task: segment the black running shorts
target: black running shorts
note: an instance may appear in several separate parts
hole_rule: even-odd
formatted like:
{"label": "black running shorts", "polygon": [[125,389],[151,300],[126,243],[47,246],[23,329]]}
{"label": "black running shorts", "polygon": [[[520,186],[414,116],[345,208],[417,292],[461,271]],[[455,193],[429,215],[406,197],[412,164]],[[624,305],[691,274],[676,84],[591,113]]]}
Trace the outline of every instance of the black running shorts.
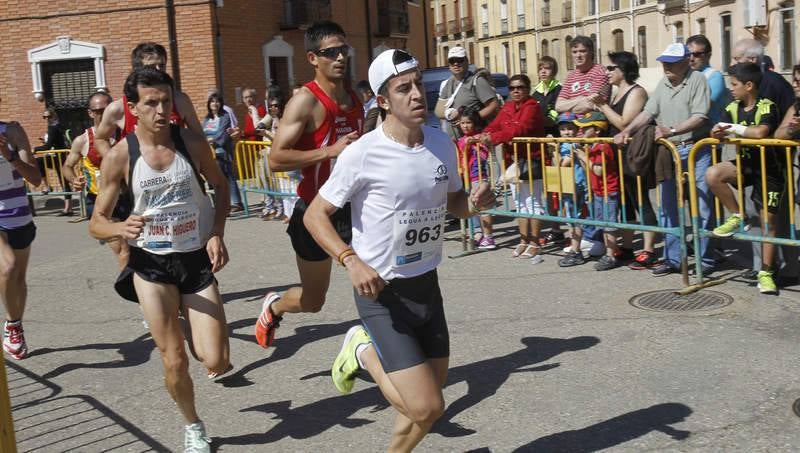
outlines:
{"label": "black running shorts", "polygon": [[[302,199],[298,199],[292,213],[287,230],[291,240],[292,246],[297,256],[307,261],[323,261],[331,257],[316,242],[305,226],[303,222],[304,215],[307,209],[307,205]],[[348,202],[345,206],[335,212],[330,218],[340,238],[347,244],[351,243],[352,234],[352,230],[350,204]]]}
{"label": "black running shorts", "polygon": [[36,234],[36,228],[35,223],[31,222],[18,228],[9,229],[1,228],[0,226],[0,231],[6,234],[7,241],[10,247],[15,250],[23,250],[29,247],[35,238]]}
{"label": "black running shorts", "polygon": [[120,274],[115,284],[115,288],[119,295],[128,300],[135,302],[139,301],[133,285],[133,273],[137,274],[143,279],[149,282],[169,284],[177,286],[180,294],[196,294],[217,281],[211,271],[212,266],[205,247],[192,252],[159,255],[150,253],[138,247],[130,247],[130,257],[127,265]]}
{"label": "black running shorts", "polygon": [[[766,179],[767,211],[773,214],[777,213],[781,198],[784,196],[785,186],[785,166],[779,159],[777,152],[772,154],[768,148],[765,159]],[[741,158],[743,186],[753,186],[752,198],[758,207],[762,205],[762,187],[760,154],[756,152],[751,152],[745,157]],[[736,160],[734,159],[729,161],[732,165],[736,166]]]}
{"label": "black running shorts", "polygon": [[409,368],[424,362],[428,359],[449,357],[449,336],[436,269],[419,276],[406,279],[394,279],[381,292],[376,300],[367,299],[354,292],[358,312],[364,326],[371,338],[385,372],[389,373]]}

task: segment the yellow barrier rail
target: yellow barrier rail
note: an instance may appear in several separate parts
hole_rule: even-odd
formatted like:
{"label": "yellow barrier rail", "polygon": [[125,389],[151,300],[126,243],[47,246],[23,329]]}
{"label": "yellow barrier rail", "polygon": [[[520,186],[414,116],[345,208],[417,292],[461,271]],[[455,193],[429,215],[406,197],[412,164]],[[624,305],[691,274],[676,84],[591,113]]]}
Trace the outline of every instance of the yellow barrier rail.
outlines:
{"label": "yellow barrier rail", "polygon": [[[549,138],[517,137],[512,140],[512,162],[519,170],[521,161],[527,161],[528,168],[526,180],[509,182],[505,177],[507,170],[505,160],[500,160],[500,174],[503,175],[502,190],[505,195],[504,209],[495,209],[484,211],[489,214],[574,224],[638,231],[649,231],[677,236],[681,239],[685,237],[683,226],[684,220],[683,184],[676,184],[676,193],[679,224],[674,226],[666,226],[661,222],[657,225],[644,224],[643,201],[648,195],[641,176],[636,176],[636,190],[638,202],[639,223],[631,222],[626,213],[627,201],[623,160],[624,154],[623,148],[614,146],[612,138]],[[572,195],[576,192],[574,167],[563,167],[559,165],[560,159],[558,148],[563,143],[574,144],[582,147],[587,156],[591,145],[602,143],[611,145],[614,150],[615,169],[619,175],[619,203],[620,221],[594,220],[592,201],[594,196],[589,179],[590,169],[583,167],[587,180],[586,194],[589,211],[589,218],[582,218],[576,209],[577,203],[572,203],[573,213],[566,212],[564,195]],[[521,186],[525,185],[532,197],[535,193],[534,174],[530,167],[535,158],[542,168],[540,196],[547,213],[549,201],[548,193],[556,194],[558,202],[557,209],[551,209],[555,214],[531,214],[512,211],[508,194],[510,185],[515,185],[518,193]],[[674,179],[682,183],[684,175],[681,170],[681,157],[675,145],[667,140],[661,139],[656,143],[666,148],[670,152],[675,168]],[[680,240],[680,265],[684,285],[688,285],[688,252],[685,241]],[[604,154],[601,160],[604,201],[608,201],[608,182],[607,175],[611,170]],[[662,213],[660,188],[656,186],[657,214]],[[578,162],[574,147],[569,151],[573,162]],[[603,209],[608,208],[604,202]],[[664,216],[656,215],[659,219]],[[556,156],[551,158],[555,151]]]}
{"label": "yellow barrier rail", "polygon": [[[47,196],[73,195],[78,196],[81,216],[86,217],[86,196],[85,191],[74,191],[68,186],[63,174],[62,167],[65,160],[70,151],[69,149],[35,151],[34,156],[41,169],[44,171],[42,184],[38,186],[33,186],[26,182],[28,191],[27,195],[32,197]],[[79,163],[75,169],[77,174],[82,174],[82,170]]]}
{"label": "yellow barrier rail", "polygon": [[236,146],[235,157],[236,169],[246,215],[250,215],[249,203],[247,197],[247,193],[257,193],[269,197],[280,198],[297,197],[296,191],[299,180],[295,172],[273,172],[269,167],[268,157],[271,145],[271,141],[239,141]]}
{"label": "yellow barrier rail", "polygon": [[[738,213],[744,220],[746,216],[744,194],[744,174],[742,166],[741,147],[753,147],[758,150],[760,194],[753,195],[760,195],[761,210],[760,214],[763,231],[761,235],[749,234],[745,232],[744,221],[738,231],[727,238],[744,241],[793,246],[800,246],[800,241],[796,237],[794,216],[795,210],[795,193],[793,167],[793,157],[794,147],[800,146],[800,141],[773,139],[750,139],[740,138],[721,140],[713,138],[706,138],[695,143],[689,152],[688,159],[688,177],[694,182],[696,175],[697,154],[705,147],[711,147],[712,165],[719,163],[719,146],[730,145],[735,147],[736,185],[737,190],[736,199],[738,206]],[[788,238],[776,237],[775,233],[780,225],[770,225],[769,220],[768,208],[772,202],[769,198],[767,182],[767,153],[782,153],[780,157],[785,175],[784,196],[788,196]],[[715,237],[712,230],[701,227],[701,218],[698,189],[694,184],[689,184],[693,238],[696,250],[698,250],[700,238]],[[726,279],[704,282],[699,260],[695,271],[698,278],[697,288],[727,281]],[[716,224],[720,225],[724,220],[722,207],[719,199],[714,196],[714,211]]]}

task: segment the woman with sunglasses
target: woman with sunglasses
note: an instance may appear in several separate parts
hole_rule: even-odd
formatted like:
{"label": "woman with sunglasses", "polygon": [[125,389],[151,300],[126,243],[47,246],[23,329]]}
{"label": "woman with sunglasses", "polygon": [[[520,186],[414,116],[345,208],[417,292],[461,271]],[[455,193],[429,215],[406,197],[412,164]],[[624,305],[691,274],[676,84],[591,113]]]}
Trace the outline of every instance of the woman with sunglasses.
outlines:
{"label": "woman with sunglasses", "polygon": [[[542,109],[537,101],[530,96],[531,83],[528,75],[518,74],[511,77],[509,83],[510,96],[496,117],[476,139],[490,147],[501,144],[504,146],[504,153],[507,159],[512,159],[515,154],[510,141],[516,137],[544,137],[544,119]],[[539,148],[531,147],[531,160],[527,161],[527,148],[519,148],[517,155],[517,163],[519,167],[525,165],[528,172],[532,172],[533,186],[529,187],[529,180],[525,177],[517,184],[512,184],[512,193],[519,213],[544,215],[545,211],[542,201],[542,169],[540,163]],[[538,241],[541,230],[541,220],[527,218],[518,218],[520,242],[513,252],[514,257],[532,258],[534,264],[540,262]]]}
{"label": "woman with sunglasses", "polygon": [[[41,117],[47,121],[47,132],[43,140],[43,144],[34,148],[34,151],[61,150],[66,149],[67,145],[65,131],[60,122],[56,110],[52,107],[47,107]],[[72,216],[71,195],[64,195],[64,209],[56,215],[60,216]],[[56,155],[61,166],[65,160],[64,154],[60,153]],[[40,172],[44,175],[45,169],[43,163],[45,159],[39,159]],[[69,190],[68,182],[64,179],[63,191]],[[47,188],[48,192],[52,188]]]}
{"label": "woman with sunglasses", "polygon": [[[604,96],[596,95],[591,98],[597,110],[604,114],[609,122],[608,136],[612,137],[628,126],[643,109],[648,97],[645,89],[635,82],[639,77],[639,65],[636,55],[630,52],[623,51],[608,53],[610,64],[605,67],[609,83],[617,89],[608,103]],[[633,260],[628,267],[637,270],[648,269],[656,264],[655,246],[656,232],[643,231],[643,251],[633,257],[633,230],[622,230],[623,245],[620,249],[622,260]],[[636,176],[625,174],[624,178],[626,197],[625,213],[627,222],[633,222],[639,214],[639,200]],[[646,189],[641,200],[643,223],[647,225],[657,225],[657,220]]]}

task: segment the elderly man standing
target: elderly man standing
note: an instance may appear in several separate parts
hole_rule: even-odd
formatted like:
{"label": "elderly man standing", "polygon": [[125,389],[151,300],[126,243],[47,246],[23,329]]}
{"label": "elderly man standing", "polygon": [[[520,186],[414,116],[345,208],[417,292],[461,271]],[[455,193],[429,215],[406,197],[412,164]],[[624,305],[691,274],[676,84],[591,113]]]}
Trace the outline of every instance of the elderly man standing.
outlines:
{"label": "elderly man standing", "polygon": [[439,95],[440,101],[445,102],[445,110],[442,119],[447,120],[445,130],[452,138],[457,139],[462,135],[459,128],[455,127],[453,123],[458,121],[460,117],[459,111],[476,110],[482,119],[487,123],[492,119],[500,108],[495,89],[486,77],[482,77],[468,70],[469,61],[464,47],[457,46],[450,49],[448,53],[448,63],[452,76],[442,84]]}
{"label": "elderly man standing", "polygon": [[566,78],[562,83],[562,87],[555,106],[557,112],[571,112],[577,114],[585,113],[593,110],[595,106],[591,99],[594,96],[599,94],[608,99],[610,91],[610,87],[606,73],[605,68],[595,62],[595,55],[594,42],[587,36],[576,36],[571,42],[571,52],[575,69],[569,72]]}
{"label": "elderly man standing", "polygon": [[[674,143],[680,153],[682,172],[688,169],[687,157],[694,142],[708,136],[710,128],[708,113],[710,105],[708,84],[702,73],[691,69],[689,62],[689,50],[684,44],[676,43],[669,45],[657,59],[663,65],[664,75],[641,113],[624,129],[613,138],[615,143],[622,144],[652,120],[656,120],[655,139],[665,138]],[[696,183],[698,192],[701,228],[711,229],[711,195],[704,175],[711,162],[710,147],[703,147],[695,155]],[[660,182],[661,206],[661,224],[666,227],[675,227],[679,225],[676,182],[673,176],[665,175],[665,179]],[[663,263],[652,270],[653,276],[661,276],[680,271],[680,237],[666,234]],[[702,259],[704,276],[713,272],[715,262],[708,248],[708,238],[702,238],[696,256]]]}

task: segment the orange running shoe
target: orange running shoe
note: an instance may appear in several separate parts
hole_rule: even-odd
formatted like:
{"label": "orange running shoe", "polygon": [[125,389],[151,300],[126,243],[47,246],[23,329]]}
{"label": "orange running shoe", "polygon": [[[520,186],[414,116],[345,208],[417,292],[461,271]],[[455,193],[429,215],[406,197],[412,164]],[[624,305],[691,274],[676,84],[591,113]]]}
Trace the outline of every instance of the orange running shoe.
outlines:
{"label": "orange running shoe", "polygon": [[267,348],[271,346],[274,340],[275,335],[275,331],[279,326],[280,321],[282,321],[282,317],[274,315],[270,308],[271,304],[280,299],[280,295],[274,292],[270,292],[265,297],[262,307],[262,311],[255,325],[255,334],[257,342],[262,348]]}

